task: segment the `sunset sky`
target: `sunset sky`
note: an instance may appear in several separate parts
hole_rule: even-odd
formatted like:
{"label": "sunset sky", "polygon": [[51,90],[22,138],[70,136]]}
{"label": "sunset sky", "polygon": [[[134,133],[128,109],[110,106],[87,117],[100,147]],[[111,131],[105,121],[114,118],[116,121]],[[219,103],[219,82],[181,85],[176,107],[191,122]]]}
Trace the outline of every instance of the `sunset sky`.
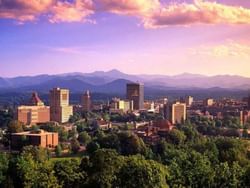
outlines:
{"label": "sunset sky", "polygon": [[106,71],[114,68],[127,73],[138,74],[158,74],[173,75],[185,72],[209,75],[226,74],[242,75],[250,77],[250,0],[185,0],[73,0],[64,1],[60,0],[0,0],[0,77],[10,77],[22,75],[53,74],[71,72],[90,72],[98,70]]}

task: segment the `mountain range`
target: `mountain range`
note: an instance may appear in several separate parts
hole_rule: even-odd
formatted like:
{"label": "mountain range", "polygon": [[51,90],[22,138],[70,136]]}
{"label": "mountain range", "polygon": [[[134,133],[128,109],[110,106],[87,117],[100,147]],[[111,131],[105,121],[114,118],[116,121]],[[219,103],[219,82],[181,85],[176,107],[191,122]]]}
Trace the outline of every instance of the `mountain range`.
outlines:
{"label": "mountain range", "polygon": [[250,89],[250,78],[233,75],[227,75],[207,76],[196,74],[185,73],[173,76],[159,75],[137,75],[127,74],[114,69],[106,72],[102,71],[98,71],[91,73],[82,73],[78,72],[54,75],[50,75],[22,76],[11,78],[6,78],[0,77],[0,92],[6,92],[31,91],[48,92],[51,88],[56,87],[68,88],[73,92],[82,92],[88,89],[93,92],[108,93],[125,93],[126,83],[133,82],[142,82],[145,86],[145,90],[168,90],[193,89],[191,90],[200,89],[215,89],[246,90]]}

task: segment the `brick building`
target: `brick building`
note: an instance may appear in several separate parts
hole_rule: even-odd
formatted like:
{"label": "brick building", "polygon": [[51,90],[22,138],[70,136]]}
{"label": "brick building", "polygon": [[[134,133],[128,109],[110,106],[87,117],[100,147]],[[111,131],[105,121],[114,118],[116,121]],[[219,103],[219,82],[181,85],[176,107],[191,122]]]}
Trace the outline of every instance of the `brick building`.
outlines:
{"label": "brick building", "polygon": [[28,145],[39,146],[45,148],[53,148],[57,146],[58,144],[58,133],[51,132],[47,132],[43,130],[39,130],[37,131],[31,131],[16,133],[12,133],[11,136],[11,147],[14,149],[19,149],[24,145]]}
{"label": "brick building", "polygon": [[50,107],[44,105],[44,104],[38,96],[38,94],[34,92],[28,104],[26,105],[19,106],[17,110],[17,120],[27,125],[33,125],[33,124],[49,122],[50,120]]}

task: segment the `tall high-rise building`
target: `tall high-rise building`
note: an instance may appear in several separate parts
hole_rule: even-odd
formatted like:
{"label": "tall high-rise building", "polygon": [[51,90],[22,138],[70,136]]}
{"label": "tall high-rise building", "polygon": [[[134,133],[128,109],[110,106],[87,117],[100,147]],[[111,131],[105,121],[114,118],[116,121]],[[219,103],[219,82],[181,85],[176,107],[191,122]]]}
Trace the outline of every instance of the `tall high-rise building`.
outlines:
{"label": "tall high-rise building", "polygon": [[36,92],[32,93],[32,96],[28,104],[24,106],[19,106],[17,110],[17,120],[27,125],[33,125],[37,123],[42,123],[49,122],[50,120],[50,109],[49,107],[44,105],[44,104],[41,100]]}
{"label": "tall high-rise building", "polygon": [[175,102],[176,103],[172,103],[168,105],[167,118],[172,124],[181,123],[186,120],[186,105],[185,103]]}
{"label": "tall high-rise building", "polygon": [[213,106],[214,102],[215,101],[211,98],[208,98],[204,100],[204,106]]}
{"label": "tall high-rise building", "polygon": [[192,107],[192,104],[194,100],[195,99],[191,96],[187,96],[185,99],[185,101],[186,105],[190,107],[191,105]]}
{"label": "tall high-rise building", "polygon": [[68,121],[70,116],[73,115],[73,107],[69,105],[69,90],[65,89],[55,88],[51,90],[50,91],[50,95],[49,99],[50,103],[50,113],[51,121],[55,121],[60,123],[64,123]]}
{"label": "tall high-rise building", "polygon": [[82,103],[83,111],[90,111],[91,109],[91,98],[89,90],[87,90],[82,96],[82,100],[81,98]]}
{"label": "tall high-rise building", "polygon": [[144,85],[139,83],[128,83],[127,86],[127,99],[131,101],[133,101],[133,109],[135,110],[139,110],[144,108]]}

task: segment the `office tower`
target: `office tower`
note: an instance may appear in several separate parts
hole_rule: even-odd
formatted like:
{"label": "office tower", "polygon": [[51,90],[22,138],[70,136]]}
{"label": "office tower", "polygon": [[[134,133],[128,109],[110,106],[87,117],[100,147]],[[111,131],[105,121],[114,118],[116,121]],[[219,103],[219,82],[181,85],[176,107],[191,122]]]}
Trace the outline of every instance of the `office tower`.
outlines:
{"label": "office tower", "polygon": [[212,106],[214,104],[214,100],[212,98],[208,98],[204,100],[204,106]]}
{"label": "office tower", "polygon": [[192,107],[192,104],[194,100],[195,99],[191,96],[187,96],[185,100],[186,105],[190,107],[191,105]]}
{"label": "office tower", "polygon": [[168,107],[167,116],[169,121],[173,124],[179,123],[183,123],[186,119],[186,105],[185,103],[175,102],[176,103],[169,104]]}
{"label": "office tower", "polygon": [[133,111],[133,101],[126,100],[122,100],[119,98],[113,98],[110,105],[110,112],[117,113],[121,112],[125,113],[129,111]]}
{"label": "office tower", "polygon": [[17,110],[17,120],[27,125],[33,125],[37,123],[42,123],[49,122],[50,120],[50,109],[49,107],[44,105],[44,104],[41,100],[36,92],[32,93],[32,96],[28,104],[29,105],[23,105],[18,107]]}
{"label": "office tower", "polygon": [[89,90],[87,90],[82,96],[82,103],[83,111],[90,111],[91,109],[91,98]]}
{"label": "office tower", "polygon": [[127,99],[131,101],[133,101],[133,109],[136,110],[140,110],[144,108],[144,85],[139,83],[128,83],[127,86]]}
{"label": "office tower", "polygon": [[69,105],[69,90],[65,89],[55,88],[50,91],[50,99],[49,97],[50,103],[50,113],[51,121],[55,121],[60,123],[64,123],[68,121],[70,116],[73,115],[73,107]]}

